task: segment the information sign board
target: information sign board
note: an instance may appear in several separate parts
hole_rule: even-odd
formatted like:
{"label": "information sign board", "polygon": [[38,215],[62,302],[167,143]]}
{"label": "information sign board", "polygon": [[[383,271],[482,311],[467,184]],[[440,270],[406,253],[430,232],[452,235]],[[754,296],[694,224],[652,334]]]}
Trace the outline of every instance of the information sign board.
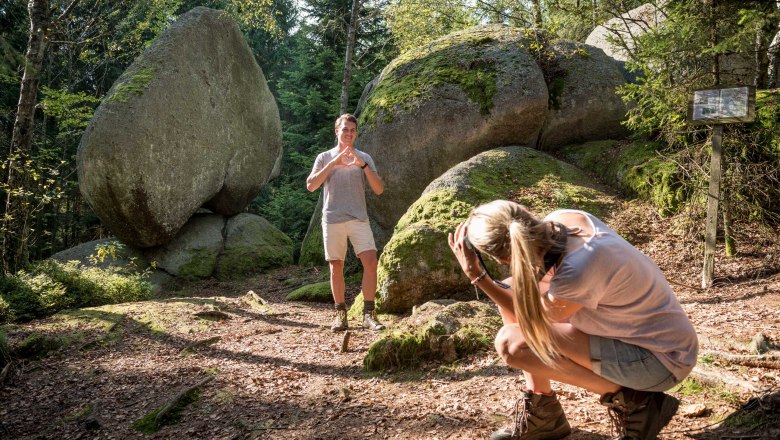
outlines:
{"label": "information sign board", "polygon": [[730,87],[708,88],[694,91],[693,99],[690,104],[688,118],[690,123],[694,125],[738,123],[753,122],[755,118],[755,86],[731,86]]}

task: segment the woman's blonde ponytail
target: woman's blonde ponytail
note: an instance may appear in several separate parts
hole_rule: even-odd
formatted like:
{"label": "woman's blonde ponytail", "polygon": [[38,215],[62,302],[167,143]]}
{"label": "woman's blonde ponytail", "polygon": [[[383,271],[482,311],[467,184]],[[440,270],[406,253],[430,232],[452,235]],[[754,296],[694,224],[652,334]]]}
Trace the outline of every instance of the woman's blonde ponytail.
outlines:
{"label": "woman's blonde ponytail", "polygon": [[546,364],[554,367],[558,351],[551,332],[552,322],[545,311],[538,284],[543,265],[542,255],[556,244],[552,237],[550,225],[537,219],[524,207],[513,202],[498,200],[480,206],[474,209],[469,217],[468,239],[480,251],[500,261],[510,260],[510,269],[512,277],[513,303],[514,312],[527,344],[537,357]]}
{"label": "woman's blonde ponytail", "polygon": [[521,223],[513,220],[509,228],[511,251],[510,270],[512,275],[513,301],[514,312],[526,343],[539,359],[548,365],[554,366],[557,350],[551,332],[552,323],[544,308],[538,284],[538,267],[536,263],[536,249],[529,245],[528,229]]}

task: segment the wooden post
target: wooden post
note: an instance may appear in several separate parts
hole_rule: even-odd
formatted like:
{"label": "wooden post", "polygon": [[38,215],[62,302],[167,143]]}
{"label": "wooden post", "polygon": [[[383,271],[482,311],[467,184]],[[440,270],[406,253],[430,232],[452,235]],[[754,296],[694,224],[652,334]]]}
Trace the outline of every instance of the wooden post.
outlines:
{"label": "wooden post", "polygon": [[712,285],[714,264],[714,258],[716,246],[717,227],[720,192],[720,186],[722,170],[722,151],[721,147],[723,128],[722,124],[716,124],[713,129],[712,142],[712,151],[709,187],[707,201],[707,216],[705,228],[705,239],[704,262],[702,274],[702,288],[708,288]]}

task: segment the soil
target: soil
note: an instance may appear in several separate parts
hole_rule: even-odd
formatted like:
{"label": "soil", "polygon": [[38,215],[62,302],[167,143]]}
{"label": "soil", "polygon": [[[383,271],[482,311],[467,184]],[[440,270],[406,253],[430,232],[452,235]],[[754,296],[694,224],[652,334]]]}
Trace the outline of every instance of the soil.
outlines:
{"label": "soil", "polygon": [[[76,312],[65,312],[83,319],[64,325],[61,317],[7,327],[11,347],[32,332],[81,332],[82,340],[38,360],[14,361],[0,384],[0,438],[126,439],[131,438],[278,439],[482,439],[507,422],[522,382],[520,372],[509,368],[489,349],[453,363],[432,363],[411,371],[364,372],[361,362],[377,333],[351,328],[348,351],[341,352],[343,333],[331,333],[332,304],[288,302],[284,296],[296,287],[323,278],[322,268],[290,267],[236,282],[201,281],[166,293],[167,298],[114,308],[93,308],[90,314],[115,324],[94,328]],[[663,439],[780,439],[780,377],[774,342],[780,339],[780,234],[746,225],[737,225],[738,256],[727,258],[719,245],[713,287],[700,290],[702,238],[686,229],[686,218],[661,219],[646,205],[633,203],[606,221],[624,234],[662,267],[699,333],[701,345],[700,360],[692,379],[669,393],[682,400],[679,412],[659,436]],[[611,438],[610,420],[594,394],[566,385],[554,384],[573,429],[570,440]],[[142,434],[133,428],[134,422],[210,375],[214,379],[198,388],[196,396],[175,420],[152,434]],[[709,351],[748,355],[752,338],[763,333],[771,350],[763,360],[725,360]],[[243,300],[250,289],[268,303],[254,308]],[[210,320],[192,317],[195,311],[211,311]],[[401,317],[381,315],[389,328]],[[349,285],[348,299],[352,300],[360,286]]]}

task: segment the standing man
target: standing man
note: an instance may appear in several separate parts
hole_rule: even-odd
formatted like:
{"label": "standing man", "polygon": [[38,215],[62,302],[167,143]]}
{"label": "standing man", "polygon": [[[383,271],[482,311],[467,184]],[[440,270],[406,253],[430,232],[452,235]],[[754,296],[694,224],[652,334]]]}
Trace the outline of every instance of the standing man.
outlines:
{"label": "standing man", "polygon": [[330,267],[330,282],[336,310],[336,316],[331,328],[334,332],[348,329],[347,311],[345,301],[344,261],[346,256],[348,239],[352,244],[355,252],[363,266],[362,291],[364,296],[363,327],[377,331],[385,328],[376,318],[374,307],[377,279],[377,252],[367,213],[365,198],[365,182],[377,196],[383,193],[384,186],[371,157],[367,154],[354,148],[354,142],[357,137],[357,119],[351,114],[343,114],[335,122],[335,132],[338,142],[337,146],[318,155],[311,172],[307,179],[307,189],[312,192],[324,184],[324,198],[322,216],[322,225],[325,255]]}

